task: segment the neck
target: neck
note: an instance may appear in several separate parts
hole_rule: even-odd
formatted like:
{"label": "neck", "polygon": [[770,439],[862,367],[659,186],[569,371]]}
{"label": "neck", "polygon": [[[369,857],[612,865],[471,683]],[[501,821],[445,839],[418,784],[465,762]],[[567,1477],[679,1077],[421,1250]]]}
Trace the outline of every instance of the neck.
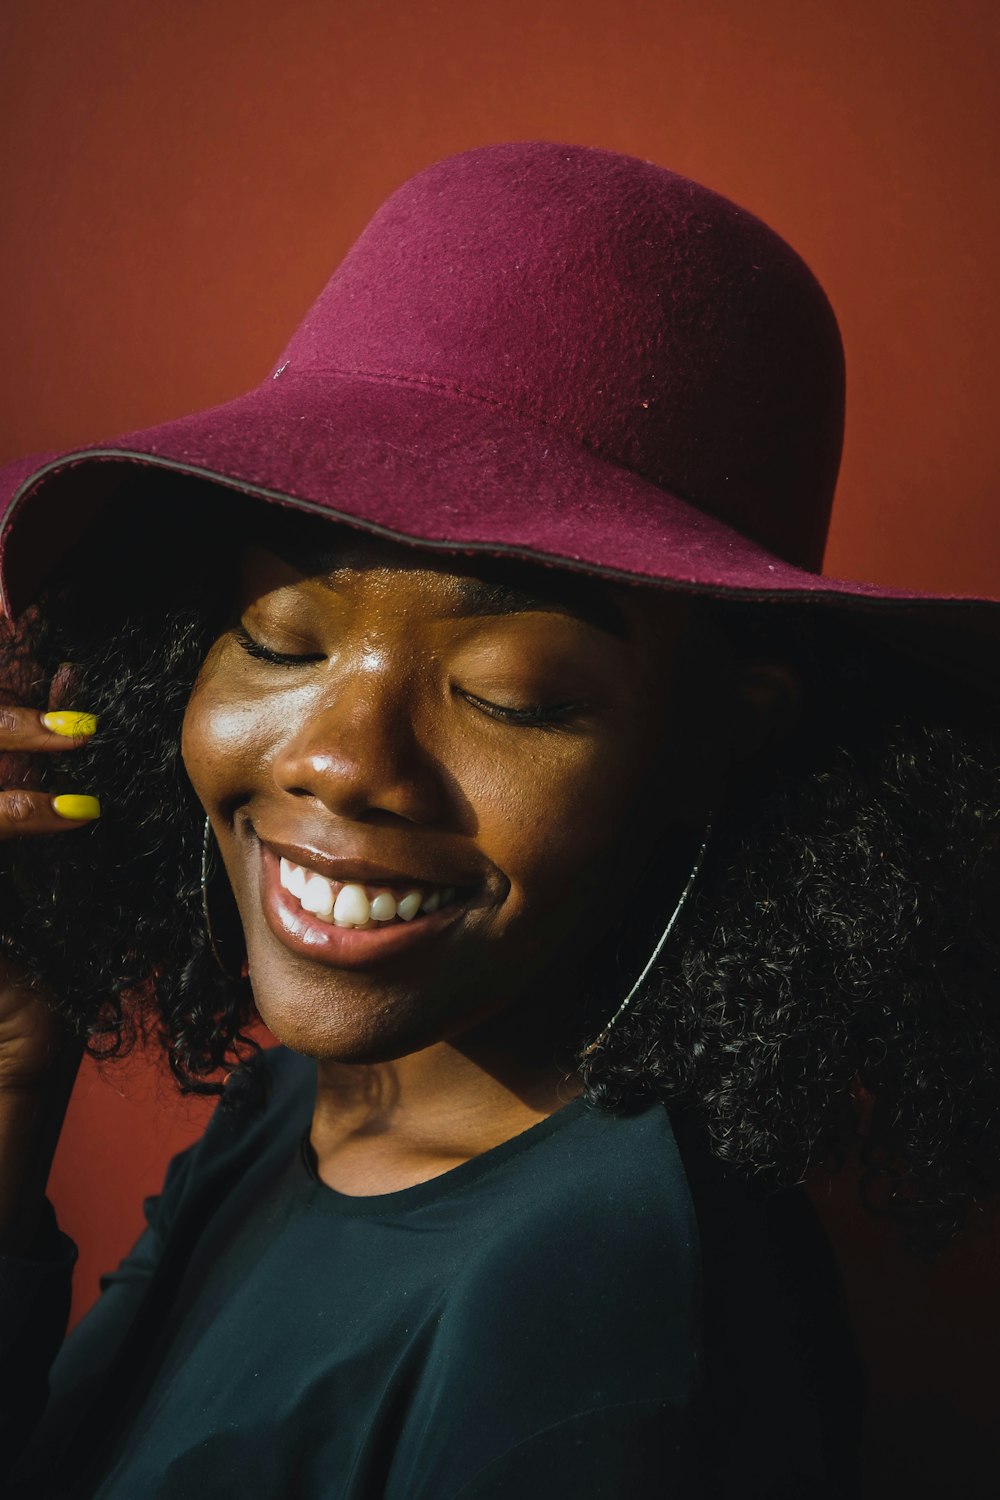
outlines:
{"label": "neck", "polygon": [[582,1091],[579,1079],[553,1062],[552,1039],[503,1015],[476,1029],[474,1035],[441,1042],[395,1060],[368,1064],[321,1060],[317,1064],[317,1095],[310,1137],[321,1179],[342,1191],[369,1194],[423,1181],[506,1140],[560,1109]]}

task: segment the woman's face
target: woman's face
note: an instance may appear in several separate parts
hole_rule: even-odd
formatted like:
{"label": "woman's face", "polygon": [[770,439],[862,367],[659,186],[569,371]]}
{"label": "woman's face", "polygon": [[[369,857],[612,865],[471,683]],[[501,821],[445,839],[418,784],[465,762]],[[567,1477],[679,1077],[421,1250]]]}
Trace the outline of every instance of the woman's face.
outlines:
{"label": "woman's face", "polygon": [[[675,824],[702,822],[718,772],[720,732],[709,711],[711,697],[678,691],[671,674],[690,607],[680,596],[609,585],[562,571],[447,558],[329,529],[323,535],[343,537],[331,555],[245,547],[234,614],[205,660],[185,714],[182,748],[188,775],[213,824],[243,923],[256,1004],[269,1029],[285,1044],[310,1056],[366,1063],[400,1057],[438,1041],[459,1039],[508,1012],[544,1006],[556,987],[585,974],[596,945],[643,879],[655,879],[655,851]],[[336,906],[328,908],[348,886],[361,886]]]}

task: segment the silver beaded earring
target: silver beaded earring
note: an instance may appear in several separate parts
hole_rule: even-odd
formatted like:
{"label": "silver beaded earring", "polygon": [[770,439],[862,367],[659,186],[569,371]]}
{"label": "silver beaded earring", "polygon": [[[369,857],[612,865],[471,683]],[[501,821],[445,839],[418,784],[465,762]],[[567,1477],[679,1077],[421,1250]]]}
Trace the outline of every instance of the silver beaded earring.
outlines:
{"label": "silver beaded earring", "polygon": [[209,871],[209,853],[211,829],[210,819],[206,814],[204,826],[201,863],[201,887],[202,907],[206,931],[213,956],[219,969],[230,982],[237,982],[247,977],[249,972],[248,965],[245,960],[239,973],[235,974],[230,971],[222,959],[216,941],[209,912],[208,893]]}
{"label": "silver beaded earring", "polygon": [[704,837],[692,868],[676,906],[641,973],[626,996],[602,1031],[578,1056],[582,1059],[588,1056],[604,1043],[615,1024],[636,996],[661,953],[700,870],[711,835],[712,824],[710,818],[706,823]]}

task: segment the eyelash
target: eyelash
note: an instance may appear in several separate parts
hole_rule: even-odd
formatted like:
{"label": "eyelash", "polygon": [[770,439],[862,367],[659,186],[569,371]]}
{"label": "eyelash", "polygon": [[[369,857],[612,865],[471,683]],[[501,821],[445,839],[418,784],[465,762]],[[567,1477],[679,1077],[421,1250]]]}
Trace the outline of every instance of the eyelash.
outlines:
{"label": "eyelash", "polygon": [[519,725],[523,727],[556,728],[565,724],[578,709],[578,705],[570,703],[549,706],[539,705],[522,708],[511,708],[491,703],[466,692],[461,692],[464,698],[489,716],[503,722]]}
{"label": "eyelash", "polygon": [[273,652],[251,637],[244,627],[238,625],[235,629],[235,636],[239,644],[246,653],[253,658],[273,664],[289,667],[324,659],[321,653],[299,655]]}
{"label": "eyelash", "polygon": [[[491,717],[503,722],[528,727],[559,727],[579,709],[575,703],[556,704],[551,706],[535,705],[523,708],[511,708],[498,705],[459,689],[462,697]],[[239,646],[252,658],[275,665],[291,667],[322,660],[322,653],[303,655],[274,652],[256,640],[240,625],[235,628],[234,634]]]}

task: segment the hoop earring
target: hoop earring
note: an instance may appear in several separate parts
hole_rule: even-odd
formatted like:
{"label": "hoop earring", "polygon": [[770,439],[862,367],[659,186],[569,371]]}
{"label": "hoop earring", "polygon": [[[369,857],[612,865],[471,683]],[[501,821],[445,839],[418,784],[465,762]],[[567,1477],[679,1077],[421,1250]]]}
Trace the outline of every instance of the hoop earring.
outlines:
{"label": "hoop earring", "polygon": [[615,1024],[633,1000],[659,957],[672,930],[676,920],[685,903],[702,865],[707,847],[711,836],[712,826],[710,818],[706,823],[704,837],[692,868],[676,906],[641,973],[622,1002],[600,1034],[579,1053],[579,1060],[586,1058],[604,1043]]}
{"label": "hoop earring", "polygon": [[203,835],[201,865],[201,893],[203,914],[209,945],[217,966],[227,980],[234,983],[247,978],[249,974],[248,960],[244,960],[240,972],[234,975],[226,966],[220,954],[216,941],[209,912],[208,895],[209,865],[209,852],[211,825],[209,818],[206,814]]}

